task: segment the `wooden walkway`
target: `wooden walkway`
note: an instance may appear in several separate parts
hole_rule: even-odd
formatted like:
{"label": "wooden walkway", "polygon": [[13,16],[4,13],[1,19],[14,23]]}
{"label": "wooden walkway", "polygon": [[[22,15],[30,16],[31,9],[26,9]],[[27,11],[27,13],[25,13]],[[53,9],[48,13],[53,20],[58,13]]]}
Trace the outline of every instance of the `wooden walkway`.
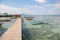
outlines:
{"label": "wooden walkway", "polygon": [[21,18],[18,18],[14,24],[3,34],[0,38],[0,40],[22,40],[21,36],[22,38],[21,31]]}

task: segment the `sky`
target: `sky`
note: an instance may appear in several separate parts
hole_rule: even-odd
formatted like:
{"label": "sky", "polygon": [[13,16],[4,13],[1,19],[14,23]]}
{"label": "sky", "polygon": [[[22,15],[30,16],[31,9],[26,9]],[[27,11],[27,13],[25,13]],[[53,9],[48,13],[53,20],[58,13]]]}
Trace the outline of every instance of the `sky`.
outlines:
{"label": "sky", "polygon": [[0,13],[6,13],[6,12],[10,14],[14,14],[18,13],[19,14],[23,14],[36,15],[60,15],[60,0],[0,0]]}

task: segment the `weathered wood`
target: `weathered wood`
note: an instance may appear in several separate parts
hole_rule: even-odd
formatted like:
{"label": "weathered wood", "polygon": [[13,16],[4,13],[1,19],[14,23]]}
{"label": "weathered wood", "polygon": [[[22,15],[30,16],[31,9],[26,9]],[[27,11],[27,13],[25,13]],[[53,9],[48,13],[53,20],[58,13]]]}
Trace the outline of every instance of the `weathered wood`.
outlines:
{"label": "weathered wood", "polygon": [[0,38],[0,40],[22,40],[21,36],[22,38],[21,31],[21,18],[18,18],[14,24],[3,34]]}

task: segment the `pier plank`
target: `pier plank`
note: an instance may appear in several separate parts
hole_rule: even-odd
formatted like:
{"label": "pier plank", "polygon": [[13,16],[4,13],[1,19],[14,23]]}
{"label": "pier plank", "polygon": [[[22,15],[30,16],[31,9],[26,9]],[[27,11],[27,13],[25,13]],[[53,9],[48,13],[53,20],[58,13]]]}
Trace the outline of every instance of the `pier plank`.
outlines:
{"label": "pier plank", "polygon": [[21,32],[21,18],[18,18],[12,26],[0,37],[0,40],[22,40],[21,35],[22,37]]}

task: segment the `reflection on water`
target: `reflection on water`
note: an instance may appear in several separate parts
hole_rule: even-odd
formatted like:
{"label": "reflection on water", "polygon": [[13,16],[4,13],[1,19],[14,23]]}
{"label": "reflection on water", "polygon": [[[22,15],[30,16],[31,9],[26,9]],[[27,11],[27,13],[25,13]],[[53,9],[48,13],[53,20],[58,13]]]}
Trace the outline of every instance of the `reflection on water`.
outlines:
{"label": "reflection on water", "polygon": [[0,36],[12,25],[15,21],[17,19],[11,19],[11,21],[5,22],[0,22],[3,23],[0,28]]}
{"label": "reflection on water", "polygon": [[[37,16],[39,17],[35,16],[37,17],[33,18],[33,20],[27,20],[23,18],[23,24],[22,27],[23,25],[22,32],[23,30],[22,34],[23,33],[22,39],[25,40],[60,40],[60,16]],[[36,25],[32,25],[32,21],[34,20],[47,21],[49,24]]]}

